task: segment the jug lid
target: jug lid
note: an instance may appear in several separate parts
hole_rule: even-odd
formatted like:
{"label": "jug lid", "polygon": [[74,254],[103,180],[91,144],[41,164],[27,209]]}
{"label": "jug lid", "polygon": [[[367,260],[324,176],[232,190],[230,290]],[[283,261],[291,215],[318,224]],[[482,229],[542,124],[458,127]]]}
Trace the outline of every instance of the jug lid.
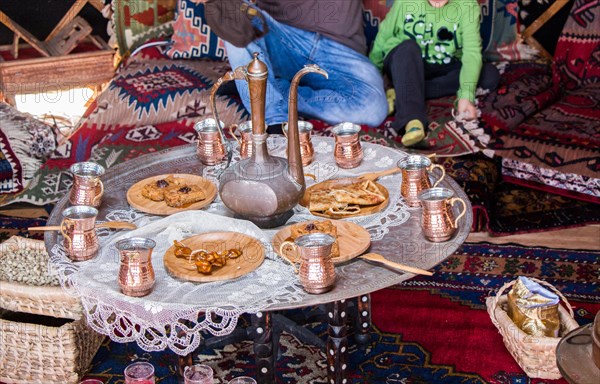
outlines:
{"label": "jug lid", "polygon": [[248,64],[247,69],[247,71],[248,75],[253,76],[265,76],[268,71],[267,65],[262,61],[258,58],[259,54],[258,52],[254,52],[252,61]]}

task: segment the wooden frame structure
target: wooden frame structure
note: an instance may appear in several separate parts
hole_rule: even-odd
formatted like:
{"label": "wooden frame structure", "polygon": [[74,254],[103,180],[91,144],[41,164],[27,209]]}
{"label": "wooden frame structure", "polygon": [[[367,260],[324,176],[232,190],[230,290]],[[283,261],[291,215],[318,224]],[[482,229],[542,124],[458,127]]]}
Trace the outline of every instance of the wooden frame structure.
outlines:
{"label": "wooden frame structure", "polygon": [[535,48],[540,52],[540,54],[549,60],[553,60],[553,56],[532,36],[558,12],[566,5],[569,3],[569,0],[555,0],[553,4],[545,11],[533,22],[521,33],[522,38],[526,43]]}
{"label": "wooden frame structure", "polygon": [[[10,49],[13,60],[3,61],[0,56],[0,101],[4,101],[14,105],[16,94],[39,93],[51,90],[67,89],[75,87],[91,87],[97,91],[103,84],[110,81],[114,74],[114,51],[102,39],[92,35],[92,28],[84,19],[78,16],[83,7],[88,3],[101,12],[104,6],[103,0],[76,0],[72,6],[50,33],[42,42],[0,10],[0,22],[14,32],[14,38]],[[33,59],[18,60],[20,40],[24,40],[28,45],[36,50],[42,57]],[[91,41],[100,50],[83,53],[70,54],[83,40]]]}

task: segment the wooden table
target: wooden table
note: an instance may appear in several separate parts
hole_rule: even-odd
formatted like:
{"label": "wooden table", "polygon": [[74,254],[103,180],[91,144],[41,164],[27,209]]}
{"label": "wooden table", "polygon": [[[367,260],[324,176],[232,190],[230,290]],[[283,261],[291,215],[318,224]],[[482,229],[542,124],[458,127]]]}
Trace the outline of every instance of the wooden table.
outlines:
{"label": "wooden table", "polygon": [[[354,320],[359,326],[359,332],[367,333],[370,326],[370,312],[369,293],[400,283],[414,276],[410,274],[400,273],[357,259],[336,267],[337,280],[334,289],[326,293],[318,295],[307,295],[299,302],[271,305],[264,311],[252,314],[257,368],[257,380],[261,383],[274,383],[274,363],[272,331],[272,315],[280,310],[322,305],[326,306],[329,327],[327,344],[328,382],[335,383],[345,383],[346,375],[346,353],[348,346],[348,300],[356,300],[358,317]],[[472,220],[472,213],[468,198],[455,181],[447,177],[440,185],[453,190],[457,196],[465,200],[467,207],[467,214],[459,221],[459,229],[451,240],[441,243],[432,243],[424,239],[420,226],[420,210],[414,210],[407,222],[401,225],[389,228],[390,232],[382,240],[371,243],[370,251],[382,254],[394,261],[424,269],[430,269],[446,259],[450,255],[463,243],[470,231]],[[140,180],[152,176],[167,173],[188,173],[202,175],[203,166],[198,159],[193,145],[175,148],[137,158],[109,169],[103,177],[105,188],[105,195],[100,211],[99,220],[109,210],[129,208],[125,196],[129,187]],[[48,221],[48,225],[60,224],[62,209],[68,205],[66,195],[55,207]],[[59,234],[52,232],[46,232],[45,241],[49,251],[59,240]],[[331,138],[319,139],[333,142]],[[389,193],[399,193],[399,189]]]}

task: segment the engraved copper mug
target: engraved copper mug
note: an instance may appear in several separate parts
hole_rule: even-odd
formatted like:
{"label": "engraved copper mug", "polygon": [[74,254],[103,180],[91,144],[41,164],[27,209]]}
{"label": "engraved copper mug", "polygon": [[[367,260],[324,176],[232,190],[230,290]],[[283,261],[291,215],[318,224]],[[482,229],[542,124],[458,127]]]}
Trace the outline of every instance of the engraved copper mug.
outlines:
{"label": "engraved copper mug", "polygon": [[[230,126],[230,133],[237,142],[239,146],[239,151],[241,159],[250,158],[253,152],[252,141],[252,121],[250,120],[237,125]],[[235,136],[233,132],[234,126],[239,133],[240,137]]]}
{"label": "engraved copper mug", "polygon": [[[402,174],[401,188],[400,186],[401,194],[405,199],[408,207],[419,207],[421,204],[419,198],[419,194],[424,190],[432,187],[436,187],[445,177],[445,170],[442,165],[432,164],[431,160],[427,157],[419,155],[410,155],[398,162],[397,165],[401,170]],[[441,175],[436,182],[432,185],[428,175],[436,168],[441,171]]]}
{"label": "engraved copper mug", "polygon": [[[303,166],[307,166],[313,162],[314,156],[314,149],[311,138],[311,134],[313,129],[312,123],[305,121],[298,121],[299,142],[300,146],[300,151],[302,163]],[[283,134],[287,137],[288,122],[283,124]]]}
{"label": "engraved copper mug", "polygon": [[88,260],[96,256],[99,248],[99,243],[95,227],[98,211],[96,208],[88,206],[72,206],[62,211],[63,219],[60,226],[60,230],[63,236],[63,244],[67,252],[70,259],[74,261],[83,261]]}
{"label": "engraved copper mug", "polygon": [[224,158],[226,154],[223,139],[223,135],[221,129],[224,125],[220,120],[218,126],[215,119],[207,118],[194,124],[194,128],[198,134],[197,147],[197,154],[203,164],[211,166],[220,163]]}
{"label": "engraved copper mug", "polygon": [[359,133],[361,129],[360,125],[347,122],[343,122],[333,127],[333,132],[335,139],[334,155],[337,165],[341,168],[349,169],[357,167],[362,162],[363,156],[363,152],[359,137]]}
{"label": "engraved copper mug", "polygon": [[[450,239],[458,227],[458,222],[466,213],[467,206],[464,200],[454,196],[454,192],[446,188],[431,188],[425,190],[419,194],[419,199],[423,208],[422,213],[421,225],[425,237],[432,242],[442,242]],[[462,204],[462,209],[459,215],[455,218],[453,207],[456,202]]]}
{"label": "engraved copper mug", "polygon": [[138,297],[145,296],[151,292],[155,283],[155,275],[151,260],[152,252],[156,244],[154,240],[148,238],[136,237],[119,240],[115,245],[120,254],[120,267],[118,279],[122,293],[129,296]]}
{"label": "engraved copper mug", "polygon": [[104,192],[104,187],[100,177],[104,174],[105,170],[101,165],[91,162],[80,162],[72,165],[71,164],[70,171],[73,175],[73,184],[71,190],[70,190],[69,201],[72,205],[83,205],[96,207],[100,206],[102,196]]}
{"label": "engraved copper mug", "polygon": [[294,242],[290,241],[284,241],[280,247],[280,254],[284,255],[283,251],[286,246],[289,246],[300,253],[300,257],[294,259],[284,256],[287,260],[295,266],[295,260],[300,260],[299,273],[299,279],[305,291],[314,294],[318,294],[326,292],[332,289],[336,278],[334,266],[331,256],[331,249],[336,238],[324,233],[311,233],[297,238]]}

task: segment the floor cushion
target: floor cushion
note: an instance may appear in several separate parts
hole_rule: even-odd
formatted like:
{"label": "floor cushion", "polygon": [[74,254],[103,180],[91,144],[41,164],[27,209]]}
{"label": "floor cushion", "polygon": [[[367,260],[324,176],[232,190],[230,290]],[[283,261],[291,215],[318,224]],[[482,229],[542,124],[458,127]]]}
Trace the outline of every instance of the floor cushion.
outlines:
{"label": "floor cushion", "polygon": [[0,194],[13,194],[22,191],[31,180],[44,161],[56,147],[56,139],[52,128],[29,115],[18,111],[6,103],[0,103]]}
{"label": "floor cushion", "polygon": [[558,42],[552,67],[552,79],[540,71],[525,73],[518,68],[506,70],[519,78],[508,84],[502,84],[499,90],[484,99],[483,127],[493,136],[489,146],[502,160],[502,174],[507,181],[593,202],[600,203],[600,22],[600,6],[596,0],[579,0],[574,2]]}
{"label": "floor cushion", "polygon": [[502,137],[501,142],[496,142],[496,154],[502,157],[503,175],[512,182],[525,185],[536,184],[541,188],[559,193],[577,192],[580,198],[595,202],[600,202],[600,85],[579,88],[570,92],[549,107],[530,117],[509,134]]}

